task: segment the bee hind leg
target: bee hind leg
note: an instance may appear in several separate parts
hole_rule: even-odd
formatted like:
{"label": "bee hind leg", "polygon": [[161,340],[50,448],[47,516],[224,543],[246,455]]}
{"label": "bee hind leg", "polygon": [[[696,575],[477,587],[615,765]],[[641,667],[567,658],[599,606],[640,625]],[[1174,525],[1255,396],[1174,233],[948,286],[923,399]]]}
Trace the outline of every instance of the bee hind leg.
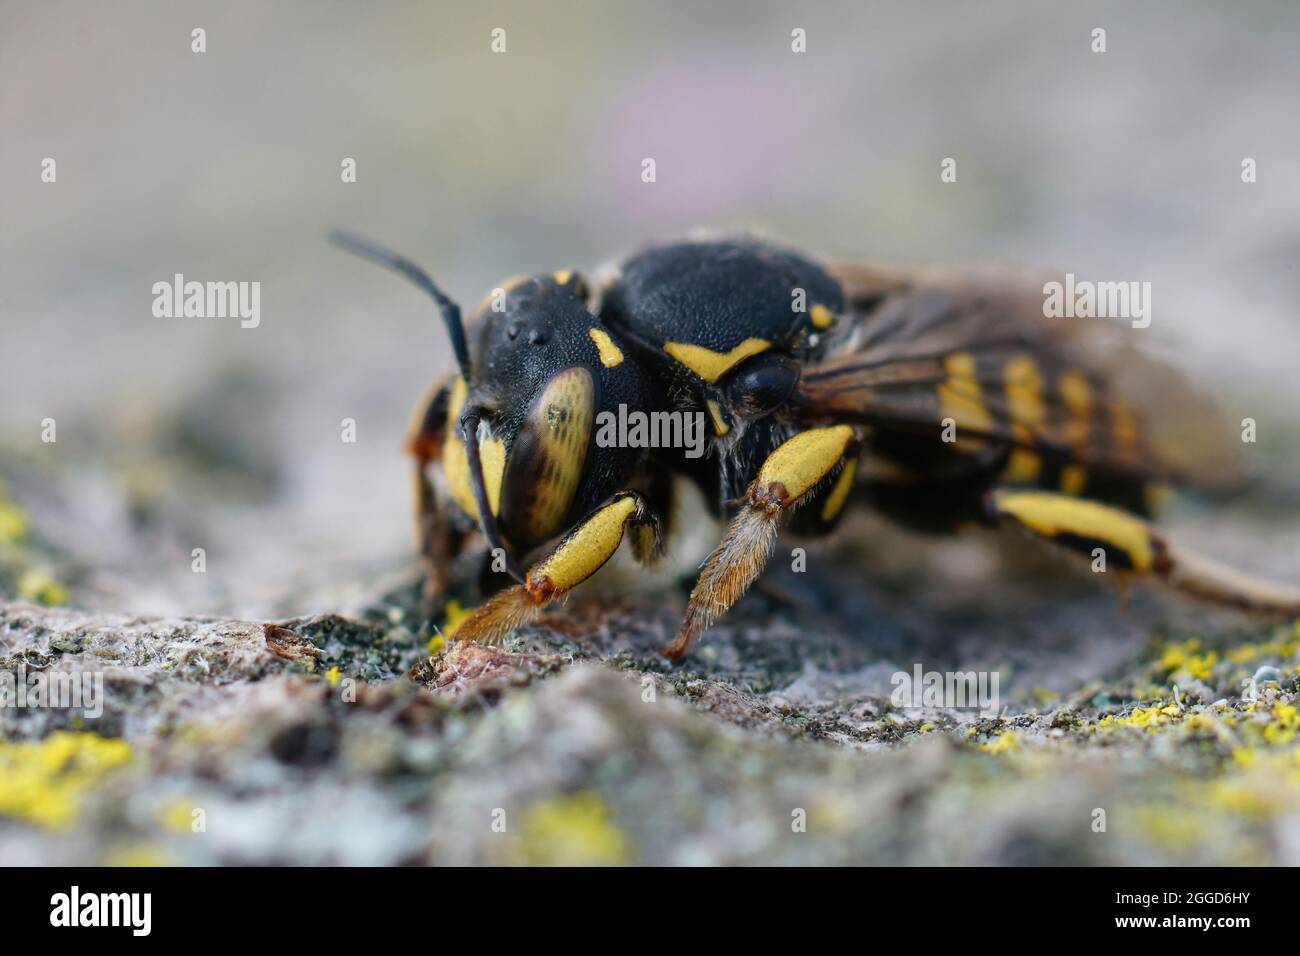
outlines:
{"label": "bee hind leg", "polygon": [[1034,535],[1097,559],[1099,548],[1107,563],[1123,573],[1148,575],[1191,597],[1249,612],[1274,615],[1300,615],[1300,589],[1246,574],[1205,555],[1178,547],[1144,520],[1119,509],[1093,501],[1048,492],[996,490],[986,498],[986,510],[993,523],[1015,525]]}

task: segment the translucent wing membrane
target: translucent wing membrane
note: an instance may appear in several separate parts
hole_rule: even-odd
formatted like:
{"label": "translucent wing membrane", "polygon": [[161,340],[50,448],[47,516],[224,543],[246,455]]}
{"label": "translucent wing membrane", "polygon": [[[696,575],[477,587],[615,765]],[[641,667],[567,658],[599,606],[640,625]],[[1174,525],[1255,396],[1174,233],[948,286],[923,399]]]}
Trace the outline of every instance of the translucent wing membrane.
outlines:
{"label": "translucent wing membrane", "polygon": [[1234,431],[1219,421],[1212,407],[1172,370],[1142,355],[1131,340],[1143,332],[1103,319],[1044,318],[1041,284],[990,274],[961,274],[932,270],[879,269],[843,263],[830,269],[844,284],[862,319],[828,360],[805,370],[794,401],[804,419],[857,422],[882,429],[939,434],[946,423],[954,425],[957,451],[973,451],[997,441],[1058,463],[1076,463],[1095,475],[1128,480],[1159,480],[1193,487],[1230,488],[1240,480]]}

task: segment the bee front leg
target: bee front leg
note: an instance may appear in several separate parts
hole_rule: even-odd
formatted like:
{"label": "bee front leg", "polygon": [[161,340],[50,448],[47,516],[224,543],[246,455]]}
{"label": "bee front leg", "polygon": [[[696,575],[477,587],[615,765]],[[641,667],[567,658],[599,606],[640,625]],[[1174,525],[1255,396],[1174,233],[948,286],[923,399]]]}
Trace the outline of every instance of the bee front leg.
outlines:
{"label": "bee front leg", "polygon": [[674,641],[662,651],[665,656],[678,661],[686,654],[696,636],[708,628],[740,598],[759,575],[769,559],[777,537],[779,518],[803,502],[845,459],[855,434],[850,426],[838,425],[804,431],[791,437],[769,455],[747,492],[748,502],[734,518],[721,543],[708,558],[692,592],[685,616]]}
{"label": "bee front leg", "polygon": [[1100,548],[1108,561],[1121,572],[1148,575],[1189,596],[1217,604],[1269,615],[1300,615],[1300,589],[1250,576],[1209,557],[1177,546],[1144,520],[1119,509],[1093,501],[1046,492],[998,490],[989,495],[986,507],[993,522],[1014,524],[1036,536],[1090,556]]}
{"label": "bee front leg", "polygon": [[439,499],[429,475],[430,464],[441,454],[452,386],[442,381],[434,385],[415,408],[408,431],[406,449],[413,462],[413,484],[414,524],[424,577],[422,588],[420,612],[423,617],[431,620],[438,616],[454,559],[460,554],[467,536],[455,526],[445,502]]}
{"label": "bee front leg", "polygon": [[551,553],[528,571],[523,584],[506,589],[489,599],[460,624],[454,639],[493,643],[536,619],[548,604],[567,595],[572,589],[590,577],[614,555],[623,539],[625,530],[631,531],[639,558],[648,559],[658,551],[659,526],[640,495],[629,491],[616,494],[593,512],[561,541]]}

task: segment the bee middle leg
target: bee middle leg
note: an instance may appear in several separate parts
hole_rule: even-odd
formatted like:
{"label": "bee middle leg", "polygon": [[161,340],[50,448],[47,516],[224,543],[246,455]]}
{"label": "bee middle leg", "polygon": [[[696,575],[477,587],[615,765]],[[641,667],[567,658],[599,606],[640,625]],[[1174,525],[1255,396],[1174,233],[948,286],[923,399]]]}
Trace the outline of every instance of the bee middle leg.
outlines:
{"label": "bee middle leg", "polygon": [[[722,541],[708,558],[692,592],[683,622],[673,642],[663,650],[665,656],[678,661],[687,653],[694,639],[728,611],[758,577],[771,555],[778,533],[778,519],[805,501],[845,459],[855,436],[851,426],[838,425],[801,431],[777,447],[764,462],[747,492],[747,503],[734,518]],[[832,499],[841,497],[832,491]]]}
{"label": "bee middle leg", "polygon": [[1036,536],[1095,558],[1098,550],[1121,572],[1151,576],[1192,597],[1245,611],[1277,615],[1300,615],[1300,589],[1247,575],[1214,559],[1178,546],[1144,520],[1132,514],[1098,502],[1050,492],[995,490],[985,499],[988,516],[995,523],[1015,525]]}

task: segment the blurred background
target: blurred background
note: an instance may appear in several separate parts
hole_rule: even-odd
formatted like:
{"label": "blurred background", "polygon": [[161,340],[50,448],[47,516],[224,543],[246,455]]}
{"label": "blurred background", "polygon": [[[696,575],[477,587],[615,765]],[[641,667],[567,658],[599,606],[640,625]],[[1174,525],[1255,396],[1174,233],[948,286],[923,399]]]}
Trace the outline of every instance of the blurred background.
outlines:
{"label": "blurred background", "polygon": [[[1194,373],[1234,420],[1258,419],[1257,465],[1293,469],[1300,352],[1300,126],[1298,122],[1300,7],[1292,3],[928,3],[371,3],[1,3],[0,22],[0,591],[128,612],[276,616],[346,608],[412,568],[403,436],[407,414],[429,382],[450,366],[448,345],[431,305],[405,283],[326,245],[333,226],[366,233],[422,262],[467,308],[506,275],[592,265],[642,243],[698,227],[752,227],[818,254],[936,262],[986,260],[1153,285],[1154,322],[1141,341]],[[152,285],[179,272],[194,281],[261,281],[261,327],[241,330],[237,319],[154,318]],[[1226,548],[1266,566],[1296,552],[1298,532],[1262,523],[1267,539]],[[957,183],[940,183],[942,158],[957,159]],[[1258,161],[1258,183],[1242,184],[1242,158]],[[357,420],[357,442],[340,441],[341,419]],[[806,29],[807,53],[791,53],[792,29]],[[41,182],[43,158],[57,160],[57,183]],[[641,182],[642,158],[656,159],[657,182]],[[207,573],[191,573],[192,549],[206,550]],[[1091,52],[1093,28],[1106,29],[1107,53]],[[490,52],[492,29],[506,30],[506,53]],[[57,443],[41,443],[44,418],[56,419]],[[206,30],[206,53],[191,53],[193,28]],[[340,163],[355,158],[357,182],[342,183]],[[1202,522],[1188,532],[1212,540],[1217,529]]]}

